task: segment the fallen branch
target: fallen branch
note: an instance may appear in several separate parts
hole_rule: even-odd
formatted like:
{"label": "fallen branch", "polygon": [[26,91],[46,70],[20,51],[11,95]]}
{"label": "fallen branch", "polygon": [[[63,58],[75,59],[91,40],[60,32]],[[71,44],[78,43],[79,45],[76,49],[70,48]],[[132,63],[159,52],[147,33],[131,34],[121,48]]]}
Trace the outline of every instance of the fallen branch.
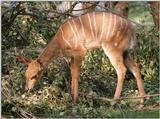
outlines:
{"label": "fallen branch", "polygon": [[149,97],[147,98],[151,97],[155,97],[160,96],[160,94],[153,94],[149,95],[142,96],[130,97],[122,97],[117,100],[131,99],[135,99],[145,98]]}
{"label": "fallen branch", "polygon": [[[101,97],[89,95],[81,92],[79,94],[82,96],[89,98],[102,100],[110,102],[114,101],[114,99],[107,98],[105,97]],[[151,97],[155,97],[160,96],[160,94],[153,94],[144,96],[128,97],[122,97],[115,100],[122,100],[131,99],[136,99],[145,98],[149,97],[147,98]]]}
{"label": "fallen branch", "polygon": [[85,93],[79,92],[80,96],[81,96],[94,99],[98,99],[110,102],[114,100],[112,99],[107,98],[105,97],[101,97],[89,95]]}

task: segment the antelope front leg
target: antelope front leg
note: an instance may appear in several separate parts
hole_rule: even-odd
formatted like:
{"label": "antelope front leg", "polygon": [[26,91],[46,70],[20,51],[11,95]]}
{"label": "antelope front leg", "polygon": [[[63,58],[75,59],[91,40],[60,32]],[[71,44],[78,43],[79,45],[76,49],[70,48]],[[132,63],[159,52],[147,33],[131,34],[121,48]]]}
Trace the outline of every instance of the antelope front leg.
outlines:
{"label": "antelope front leg", "polygon": [[71,91],[73,103],[76,103],[78,98],[78,77],[80,72],[80,68],[82,63],[82,58],[80,57],[75,57],[71,59],[71,73],[72,77],[71,86]]}

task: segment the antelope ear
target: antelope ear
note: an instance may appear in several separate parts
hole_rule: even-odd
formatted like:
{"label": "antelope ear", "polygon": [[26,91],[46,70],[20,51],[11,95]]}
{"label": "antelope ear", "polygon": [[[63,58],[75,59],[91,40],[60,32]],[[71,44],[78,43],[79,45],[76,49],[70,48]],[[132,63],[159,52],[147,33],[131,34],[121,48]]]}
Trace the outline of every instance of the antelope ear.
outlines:
{"label": "antelope ear", "polygon": [[31,63],[32,60],[29,59],[25,57],[21,56],[17,56],[16,59],[21,62],[28,65],[30,63]]}

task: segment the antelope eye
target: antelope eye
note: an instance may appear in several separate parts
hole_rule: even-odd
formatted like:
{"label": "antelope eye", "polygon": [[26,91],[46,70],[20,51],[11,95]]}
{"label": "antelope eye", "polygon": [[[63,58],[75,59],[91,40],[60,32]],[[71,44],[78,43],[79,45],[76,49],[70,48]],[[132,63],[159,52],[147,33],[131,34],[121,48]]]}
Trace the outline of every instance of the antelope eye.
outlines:
{"label": "antelope eye", "polygon": [[31,80],[34,79],[38,78],[37,77],[37,75],[36,75],[32,77]]}
{"label": "antelope eye", "polygon": [[126,8],[127,12],[129,9],[127,6]]}

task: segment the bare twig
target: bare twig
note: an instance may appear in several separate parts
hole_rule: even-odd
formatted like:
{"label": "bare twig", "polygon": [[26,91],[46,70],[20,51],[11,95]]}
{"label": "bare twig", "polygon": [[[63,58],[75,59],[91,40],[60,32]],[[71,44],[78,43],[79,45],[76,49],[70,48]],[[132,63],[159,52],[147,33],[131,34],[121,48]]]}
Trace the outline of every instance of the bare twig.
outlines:
{"label": "bare twig", "polygon": [[[94,7],[98,5],[99,2],[94,3],[86,2],[91,4],[91,6],[81,9],[71,10],[74,11],[81,11],[89,9]],[[84,3],[82,1],[79,3]]]}
{"label": "bare twig", "polygon": [[[65,15],[73,17],[74,17],[76,16],[70,13],[73,11],[73,10],[75,6],[78,2],[74,2],[74,4],[72,4],[71,8],[67,10],[64,12],[59,12],[56,10],[52,10],[40,9],[33,7],[28,7],[28,8],[32,13],[29,13],[25,11],[25,12],[20,15],[28,15],[35,16],[35,14],[31,14],[34,12],[38,11],[50,13],[49,12],[55,13],[61,15]],[[60,16],[56,16],[52,17],[44,17],[44,19],[50,18],[50,19],[54,18],[53,19],[56,17],[58,17]]]}
{"label": "bare twig", "polygon": [[[45,12],[52,12],[57,14],[59,14],[53,17],[41,17],[41,18],[37,15],[32,13],[33,12],[27,12],[25,9],[25,11],[19,14],[20,15],[28,15],[34,18],[38,18],[42,19],[43,20],[54,19],[61,16],[61,15],[72,16],[70,17],[74,17],[76,16],[70,13],[68,12],[70,11],[66,11],[62,13],[63,12],[58,12],[55,10],[41,10],[39,11]],[[36,8],[33,9],[36,9],[37,12],[38,11],[40,10]],[[31,7],[30,10],[31,8],[34,13],[35,11],[36,10],[33,10]]]}
{"label": "bare twig", "polygon": [[[112,99],[104,97],[93,96],[80,92],[79,94],[82,96],[84,96],[88,98],[97,99],[98,99],[110,102],[114,100],[115,99]],[[160,94],[154,94],[150,95],[143,96],[129,97],[122,97],[115,100],[120,100],[133,99],[137,99],[151,97],[155,97],[160,96]]]}
{"label": "bare twig", "polygon": [[[76,2],[71,6],[72,7],[64,12],[59,12],[56,10],[50,10],[40,9],[33,7],[29,7],[28,9],[32,12],[27,12],[27,10],[25,10],[18,15],[28,15],[34,18],[38,18],[39,20],[39,18],[43,20],[49,20],[57,18],[63,15],[72,17],[76,17],[78,15],[74,15],[70,12],[75,11],[81,11],[87,9],[89,9],[97,5],[98,3],[97,2],[86,8],[75,10],[73,10],[75,6],[78,2]],[[35,11],[48,12],[46,13],[50,12],[58,14],[57,16],[51,17],[43,17],[41,18],[37,15],[32,13],[37,12]]]}
{"label": "bare twig", "polygon": [[81,96],[93,99],[98,99],[110,102],[113,100],[108,98],[95,96],[90,95],[80,92],[79,93]]}
{"label": "bare twig", "polygon": [[17,48],[15,47],[14,49],[2,50],[1,49],[2,53],[8,53],[20,51],[25,51],[34,52],[38,52],[38,53],[42,52],[43,49],[38,49],[40,48],[36,49],[38,48],[34,49],[28,48],[23,49],[25,48]]}
{"label": "bare twig", "polygon": [[160,94],[153,94],[149,95],[142,96],[130,97],[122,97],[116,100],[120,100],[131,99],[136,99],[145,98],[149,97],[147,98],[151,97],[155,97],[160,96]]}

